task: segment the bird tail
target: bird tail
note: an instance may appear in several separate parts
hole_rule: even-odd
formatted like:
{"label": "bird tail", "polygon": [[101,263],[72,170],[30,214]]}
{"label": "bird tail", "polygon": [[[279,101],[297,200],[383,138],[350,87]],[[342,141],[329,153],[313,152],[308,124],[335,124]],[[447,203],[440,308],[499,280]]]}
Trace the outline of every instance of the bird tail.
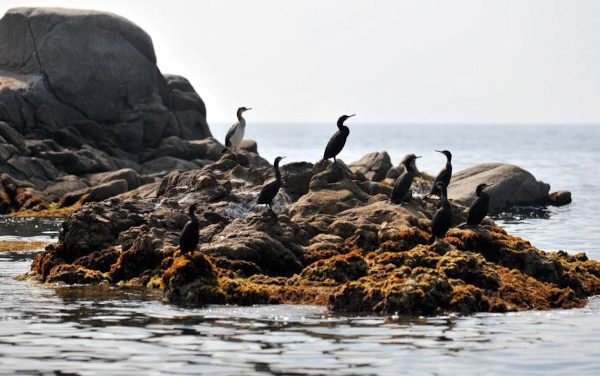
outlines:
{"label": "bird tail", "polygon": [[432,234],[429,240],[429,244],[434,244],[436,239],[435,235]]}

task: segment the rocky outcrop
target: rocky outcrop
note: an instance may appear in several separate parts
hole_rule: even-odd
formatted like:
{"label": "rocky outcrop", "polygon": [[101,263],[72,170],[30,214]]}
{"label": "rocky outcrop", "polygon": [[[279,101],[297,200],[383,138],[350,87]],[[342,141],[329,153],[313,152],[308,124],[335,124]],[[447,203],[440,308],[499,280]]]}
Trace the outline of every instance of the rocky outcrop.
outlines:
{"label": "rocky outcrop", "polygon": [[[437,206],[416,197],[404,206],[391,204],[383,192],[385,184],[368,180],[362,173],[355,173],[340,160],[336,163],[321,161],[314,165],[296,164],[281,169],[296,177],[298,182],[281,190],[274,201],[275,212],[256,206],[255,201],[261,186],[272,177],[272,168],[251,164],[246,154],[229,152],[198,170],[170,173],[161,180],[154,197],[115,198],[85,205],[65,221],[58,242],[35,256],[30,275],[46,282],[83,283],[115,283],[161,289],[171,301],[189,304],[238,304],[305,303],[327,305],[336,311],[427,315],[448,312],[462,313],[581,307],[588,296],[600,293],[600,262],[588,260],[584,254],[548,253],[538,250],[525,240],[512,236],[492,223],[478,228],[451,229],[442,241],[429,245],[431,218]],[[187,256],[177,248],[179,232],[187,220],[186,208],[196,202],[201,227],[199,248]],[[464,221],[464,206],[452,201],[455,225]],[[93,175],[94,181],[125,182],[125,172],[111,180],[105,175]]]}
{"label": "rocky outcrop", "polygon": [[[140,185],[130,171],[125,179],[127,186],[113,181],[91,182],[90,176],[125,169],[131,170],[147,183],[172,171],[184,171],[198,168],[211,161],[219,160],[223,146],[213,139],[207,124],[205,105],[190,83],[184,77],[162,74],[158,68],[151,38],[146,32],[125,18],[105,12],[56,8],[16,8],[8,11],[0,20],[0,162],[0,173],[19,181],[38,198],[42,208],[53,202],[72,204],[84,196],[94,201],[135,188]],[[25,209],[10,188],[5,186],[7,201],[0,204],[0,213]],[[252,162],[262,162],[256,154],[256,145],[250,145],[248,155]],[[91,193],[97,187],[101,193]],[[96,184],[105,185],[101,190]]]}

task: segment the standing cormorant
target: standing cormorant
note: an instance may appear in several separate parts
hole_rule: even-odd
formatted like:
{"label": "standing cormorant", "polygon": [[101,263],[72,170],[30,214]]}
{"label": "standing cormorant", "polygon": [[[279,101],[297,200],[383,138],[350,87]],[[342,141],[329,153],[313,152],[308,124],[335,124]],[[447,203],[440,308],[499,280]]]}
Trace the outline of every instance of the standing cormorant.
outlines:
{"label": "standing cormorant", "polygon": [[418,173],[416,166],[416,159],[421,157],[414,154],[409,154],[402,160],[401,164],[404,164],[405,170],[397,179],[390,197],[391,202],[395,204],[402,204],[405,200],[414,178]]}
{"label": "standing cormorant", "polygon": [[267,204],[272,210],[272,202],[282,185],[282,180],[281,175],[279,169],[279,164],[281,160],[286,157],[278,156],[274,162],[275,180],[272,181],[264,185],[261,190],[259,196],[257,200],[257,204]]}
{"label": "standing cormorant", "polygon": [[447,160],[445,167],[439,172],[435,180],[431,190],[427,197],[433,195],[440,196],[440,192],[437,186],[437,182],[442,182],[447,187],[449,186],[452,174],[452,163],[451,165],[452,156],[451,152],[447,150],[440,151],[436,149],[435,151],[443,154],[446,156]]}
{"label": "standing cormorant", "polygon": [[186,254],[194,251],[199,243],[199,221],[195,213],[197,207],[197,203],[193,203],[188,209],[189,221],[185,225],[181,233],[180,238],[180,249],[182,254]]}
{"label": "standing cormorant", "polygon": [[476,190],[476,194],[477,198],[473,201],[469,208],[467,221],[467,225],[474,226],[478,226],[487,214],[489,210],[490,199],[489,194],[483,191],[483,190],[490,185],[483,183],[477,186]]}
{"label": "standing cormorant", "polygon": [[231,126],[226,135],[225,140],[225,149],[222,151],[225,152],[229,148],[237,148],[244,137],[246,122],[242,115],[246,111],[251,110],[251,108],[241,107],[237,111],[237,116],[238,122]]}
{"label": "standing cormorant", "polygon": [[447,189],[443,182],[437,182],[436,184],[438,189],[440,193],[441,202],[440,207],[436,212],[433,217],[432,222],[432,232],[430,240],[431,244],[432,243],[439,239],[443,238],[448,230],[451,226],[452,220],[452,212],[450,204],[447,198]]}
{"label": "standing cormorant", "polygon": [[349,118],[356,115],[354,114],[351,115],[343,115],[338,119],[337,124],[338,130],[330,139],[326,147],[324,154],[323,159],[333,158],[336,163],[336,156],[340,153],[344,146],[347,138],[350,132],[348,127],[343,124]]}

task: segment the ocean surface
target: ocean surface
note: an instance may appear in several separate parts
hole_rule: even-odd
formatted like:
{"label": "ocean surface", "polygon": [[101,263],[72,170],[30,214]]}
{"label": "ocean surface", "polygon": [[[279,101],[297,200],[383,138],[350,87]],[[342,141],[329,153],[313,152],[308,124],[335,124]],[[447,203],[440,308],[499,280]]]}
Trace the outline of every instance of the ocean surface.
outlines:
{"label": "ocean surface", "polygon": [[[19,281],[14,277],[28,271],[35,252],[0,252],[0,374],[65,375],[176,375],[199,374],[222,375],[447,375],[515,374],[598,375],[600,368],[600,297],[592,297],[584,309],[473,315],[469,316],[407,317],[347,316],[335,314],[320,306],[281,306],[183,308],[165,304],[159,294],[153,291],[102,286],[43,286],[31,281]],[[453,151],[455,171],[482,162],[504,162],[517,164],[552,186],[552,190],[567,189],[573,193],[573,204],[559,208],[528,208],[501,215],[496,221],[510,232],[524,237],[540,248],[548,250],[585,251],[591,258],[600,259],[600,221],[597,216],[600,187],[599,169],[595,166],[600,156],[600,126],[446,126],[354,125],[350,120],[351,134],[340,159],[350,163],[368,152],[387,150],[396,165],[405,153],[424,155],[419,164],[421,170],[435,173],[444,165],[444,158],[433,149],[448,149]],[[288,125],[254,124],[249,120],[246,136],[258,141],[260,153],[270,160],[279,154],[288,156],[287,161],[317,161],[335,125]],[[29,220],[0,218],[0,239],[56,240],[61,223],[51,220]],[[227,125],[212,125],[215,137],[223,138]]]}

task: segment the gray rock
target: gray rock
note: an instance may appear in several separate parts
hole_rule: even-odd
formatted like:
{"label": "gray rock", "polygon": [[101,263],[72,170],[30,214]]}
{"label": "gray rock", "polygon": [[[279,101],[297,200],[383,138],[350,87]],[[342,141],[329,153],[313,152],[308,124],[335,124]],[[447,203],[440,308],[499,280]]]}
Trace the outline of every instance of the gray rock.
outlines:
{"label": "gray rock", "polygon": [[127,183],[127,189],[130,190],[137,188],[141,185],[141,177],[135,170],[126,168],[127,169],[122,169],[108,172],[93,174],[86,177],[89,181],[91,186],[94,186],[104,184],[104,183],[116,180],[125,180]]}
{"label": "gray rock", "polygon": [[178,76],[163,76],[158,69],[151,39],[141,28],[122,17],[104,12],[55,8],[16,8],[8,11],[0,21],[0,119],[7,122],[21,133],[34,134],[39,138],[51,137],[63,146],[77,148],[87,143],[114,156],[121,150],[131,153],[134,159],[148,147],[156,147],[164,137],[177,136],[183,139],[200,139],[211,135],[205,120],[206,112],[204,104],[187,80]]}
{"label": "gray rock", "polygon": [[291,162],[280,167],[283,178],[285,190],[288,194],[292,195],[296,201],[301,196],[308,193],[310,181],[313,175],[313,164],[306,162]]}
{"label": "gray rock", "polygon": [[162,176],[174,171],[185,171],[195,169],[199,167],[196,164],[185,160],[169,156],[165,156],[148,161],[142,164],[142,171],[144,174],[151,175]]}
{"label": "gray rock", "polygon": [[63,196],[67,195],[72,192],[76,192],[88,189],[88,186],[84,181],[76,176],[72,175],[68,175],[66,176],[60,177],[57,181],[47,187],[43,192],[48,200],[56,202],[60,200]]}
{"label": "gray rock", "polygon": [[517,166],[499,163],[486,163],[477,165],[455,173],[448,189],[448,195],[450,199],[457,200],[467,207],[475,198],[475,189],[478,184],[485,183],[493,185],[485,190],[490,194],[490,212],[496,213],[514,206],[544,204],[546,203],[550,186],[545,183],[536,180],[532,174]]}
{"label": "gray rock", "polygon": [[240,144],[239,148],[246,151],[258,154],[258,149],[256,141],[251,139],[243,139]]}
{"label": "gray rock", "polygon": [[363,156],[360,160],[350,163],[349,168],[356,173],[361,173],[370,180],[375,181],[380,181],[386,178],[386,175],[388,171],[392,166],[391,160],[387,152],[373,152]]}
{"label": "gray rock", "polygon": [[548,203],[551,205],[557,206],[561,206],[569,204],[572,202],[571,192],[564,190],[560,190],[562,191],[558,191],[550,193],[548,197]]}
{"label": "gray rock", "polygon": [[117,196],[118,198],[123,199],[130,199],[137,198],[135,199],[150,198],[155,198],[157,194],[157,191],[161,183],[160,181],[157,181],[146,184],[140,186],[135,189],[131,190]]}
{"label": "gray rock", "polygon": [[18,151],[16,147],[10,144],[0,144],[0,163],[5,163],[9,158],[18,153]]}
{"label": "gray rock", "polygon": [[127,191],[128,189],[128,184],[126,180],[120,179],[111,181],[105,183],[94,187],[81,199],[82,203],[91,202],[96,202],[104,200],[118,195]]}
{"label": "gray rock", "polygon": [[29,150],[25,144],[24,139],[20,133],[8,124],[4,122],[0,121],[0,136],[8,143],[14,146],[18,150],[20,154],[25,155],[29,154]]}
{"label": "gray rock", "polygon": [[46,160],[38,158],[21,156],[15,155],[6,162],[7,167],[11,168],[11,174],[18,179],[26,179],[32,183],[38,189],[45,187],[50,182],[65,174],[57,170],[55,166],[50,162]]}

